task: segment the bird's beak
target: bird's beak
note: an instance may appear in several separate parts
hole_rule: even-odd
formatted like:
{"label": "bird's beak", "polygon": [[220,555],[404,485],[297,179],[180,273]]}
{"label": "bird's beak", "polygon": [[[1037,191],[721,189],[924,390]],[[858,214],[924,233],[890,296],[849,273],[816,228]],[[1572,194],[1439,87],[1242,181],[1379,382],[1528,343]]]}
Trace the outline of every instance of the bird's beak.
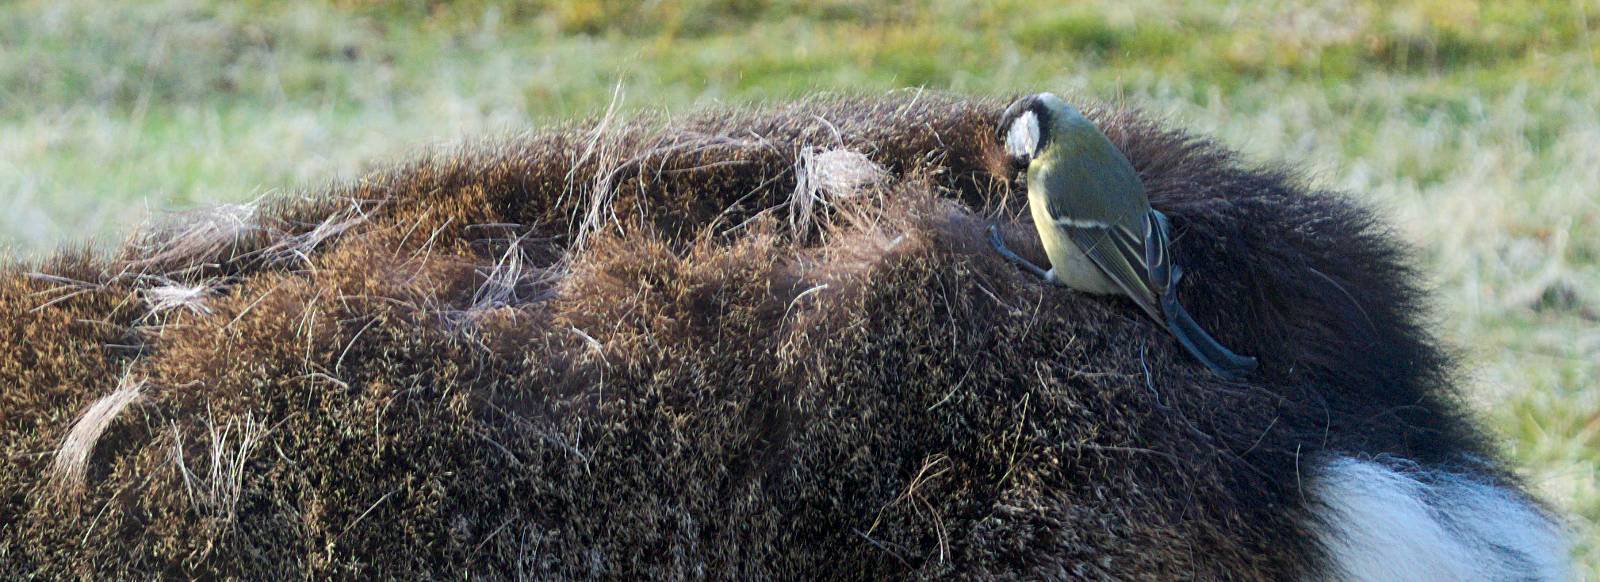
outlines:
{"label": "bird's beak", "polygon": [[1009,158],[1009,166],[1012,171],[1021,172],[1028,168],[1032,161],[1031,157],[1014,156]]}

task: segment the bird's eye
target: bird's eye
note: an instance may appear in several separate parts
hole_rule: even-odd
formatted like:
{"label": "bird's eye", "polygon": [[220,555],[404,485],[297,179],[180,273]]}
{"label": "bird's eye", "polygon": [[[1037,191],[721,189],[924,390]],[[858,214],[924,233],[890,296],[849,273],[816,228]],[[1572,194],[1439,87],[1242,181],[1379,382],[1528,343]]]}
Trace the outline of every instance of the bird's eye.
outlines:
{"label": "bird's eye", "polygon": [[1007,154],[1014,165],[1021,167],[1027,165],[1035,155],[1039,144],[1040,130],[1039,124],[1036,114],[1028,110],[1013,121],[1007,133],[1005,141]]}

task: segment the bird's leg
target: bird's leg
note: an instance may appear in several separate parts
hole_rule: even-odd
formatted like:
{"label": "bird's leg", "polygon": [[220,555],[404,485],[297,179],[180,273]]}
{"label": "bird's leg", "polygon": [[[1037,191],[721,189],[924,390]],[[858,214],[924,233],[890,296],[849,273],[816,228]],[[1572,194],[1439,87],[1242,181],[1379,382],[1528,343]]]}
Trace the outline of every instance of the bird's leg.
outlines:
{"label": "bird's leg", "polygon": [[1051,282],[1054,278],[1052,272],[1043,269],[1007,248],[996,225],[990,225],[989,230],[990,241],[996,250],[1002,257],[1046,281]]}

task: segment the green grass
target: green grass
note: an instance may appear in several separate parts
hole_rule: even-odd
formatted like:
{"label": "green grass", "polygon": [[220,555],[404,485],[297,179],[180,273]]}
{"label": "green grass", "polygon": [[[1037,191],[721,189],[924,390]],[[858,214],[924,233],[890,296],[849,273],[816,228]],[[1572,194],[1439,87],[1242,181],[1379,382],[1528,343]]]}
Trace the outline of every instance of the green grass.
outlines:
{"label": "green grass", "polygon": [[0,246],[26,256],[90,236],[112,243],[143,216],[348,177],[431,144],[527,128],[601,111],[620,93],[622,110],[686,111],[707,103],[778,100],[818,91],[875,92],[912,85],[986,95],[1045,89],[1131,102],[1175,123],[1217,136],[1255,160],[1293,162],[1317,185],[1353,191],[1392,214],[1399,231],[1422,249],[1440,298],[1439,329],[1470,356],[1473,400],[1535,490],[1574,517],[1582,574],[1600,573],[1600,311],[1600,27],[1600,0],[1556,0],[1535,3],[1445,0],[1294,2],[1099,0],[1060,7],[1046,0],[1008,0],[975,10],[955,2],[700,0],[549,2],[511,6],[486,2],[380,1],[222,3],[214,0],[178,0],[122,6],[82,1],[0,3]]}

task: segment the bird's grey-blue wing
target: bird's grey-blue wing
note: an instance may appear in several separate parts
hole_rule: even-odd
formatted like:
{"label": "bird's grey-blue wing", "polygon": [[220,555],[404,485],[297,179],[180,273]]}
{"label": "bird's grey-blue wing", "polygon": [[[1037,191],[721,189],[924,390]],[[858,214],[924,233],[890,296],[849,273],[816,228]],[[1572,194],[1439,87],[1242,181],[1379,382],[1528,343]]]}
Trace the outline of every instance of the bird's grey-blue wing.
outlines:
{"label": "bird's grey-blue wing", "polygon": [[1146,244],[1142,237],[1124,227],[1112,225],[1096,225],[1081,221],[1071,223],[1061,222],[1057,224],[1091,261],[1144,311],[1159,323],[1165,320],[1159,308],[1156,294],[1149,284],[1148,270],[1145,265]]}
{"label": "bird's grey-blue wing", "polygon": [[1145,256],[1145,267],[1148,284],[1157,296],[1164,296],[1173,291],[1177,280],[1172,276],[1174,267],[1170,253],[1170,226],[1164,214],[1151,208],[1146,217]]}
{"label": "bird's grey-blue wing", "polygon": [[1132,165],[1110,142],[1099,136],[1101,142],[1077,149],[1076,155],[1057,163],[1049,174],[1047,187],[1053,194],[1046,199],[1046,209],[1057,227],[1108,277],[1156,321],[1165,321],[1157,301],[1159,290],[1152,289],[1147,264],[1147,234],[1150,209],[1142,183]]}

